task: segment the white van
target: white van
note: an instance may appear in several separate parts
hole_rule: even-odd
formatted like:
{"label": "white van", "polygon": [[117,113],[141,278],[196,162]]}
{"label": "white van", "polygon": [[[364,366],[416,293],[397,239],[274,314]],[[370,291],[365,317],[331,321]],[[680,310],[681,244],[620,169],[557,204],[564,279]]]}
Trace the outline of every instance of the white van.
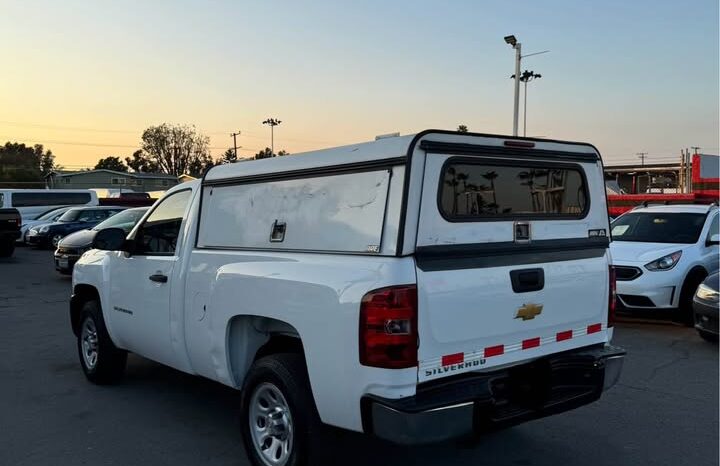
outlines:
{"label": "white van", "polygon": [[71,206],[94,206],[98,205],[98,199],[97,195],[94,191],[85,189],[71,190],[27,189],[0,189],[0,208],[16,208],[20,213],[23,220],[32,220],[54,207]]}
{"label": "white van", "polygon": [[238,399],[247,451],[254,466],[319,464],[311,459],[321,435],[320,422],[405,444],[431,442],[562,412],[597,400],[619,378],[624,350],[608,345],[613,333],[614,277],[610,264],[607,208],[601,158],[590,144],[432,131],[296,155],[216,166],[201,179],[174,186],[151,209],[129,235],[114,227],[97,232],[92,249],[75,263],[70,314],[82,369],[92,383],[116,382],[124,373],[128,351],[192,374],[200,375],[241,390]]}

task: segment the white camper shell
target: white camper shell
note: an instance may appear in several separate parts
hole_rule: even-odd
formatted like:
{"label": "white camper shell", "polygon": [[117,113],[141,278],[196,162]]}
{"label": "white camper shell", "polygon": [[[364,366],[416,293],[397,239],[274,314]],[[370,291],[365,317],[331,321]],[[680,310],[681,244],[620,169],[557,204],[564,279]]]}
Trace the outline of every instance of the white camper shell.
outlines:
{"label": "white camper shell", "polygon": [[[568,409],[594,401],[618,379],[623,351],[610,346],[614,289],[608,251],[609,229],[602,164],[598,151],[590,144],[429,130],[418,134],[288,156],[215,166],[201,180],[174,187],[159,200],[123,243],[85,254],[75,266],[71,315],[76,333],[82,337],[84,303],[97,298],[113,346],[245,390],[244,414],[251,417],[259,362],[288,351],[300,354],[310,394],[322,422],[404,443],[438,440],[468,432],[481,421],[502,426]],[[156,222],[176,225],[175,238],[165,230],[166,251],[150,251]],[[252,460],[263,465],[265,451],[250,429],[244,433]],[[521,384],[527,388],[533,399],[518,399]]]}

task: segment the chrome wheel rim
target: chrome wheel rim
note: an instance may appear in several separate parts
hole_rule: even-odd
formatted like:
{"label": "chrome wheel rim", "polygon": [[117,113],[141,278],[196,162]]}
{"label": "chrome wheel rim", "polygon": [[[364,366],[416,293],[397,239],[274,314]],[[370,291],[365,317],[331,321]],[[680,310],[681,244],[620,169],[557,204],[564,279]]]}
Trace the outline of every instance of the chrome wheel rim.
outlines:
{"label": "chrome wheel rim", "polygon": [[279,389],[271,383],[262,383],[255,387],[250,400],[249,411],[249,420],[252,442],[256,452],[265,464],[269,466],[284,466],[288,461],[293,449],[293,421],[289,406],[285,398]]}
{"label": "chrome wheel rim", "polygon": [[57,247],[59,243],[62,240],[62,236],[60,235],[56,235],[52,237],[52,245],[56,247]]}
{"label": "chrome wheel rim", "polygon": [[83,359],[86,366],[89,370],[93,370],[97,363],[99,346],[98,341],[97,330],[93,319],[88,317],[83,324],[81,334],[81,346]]}

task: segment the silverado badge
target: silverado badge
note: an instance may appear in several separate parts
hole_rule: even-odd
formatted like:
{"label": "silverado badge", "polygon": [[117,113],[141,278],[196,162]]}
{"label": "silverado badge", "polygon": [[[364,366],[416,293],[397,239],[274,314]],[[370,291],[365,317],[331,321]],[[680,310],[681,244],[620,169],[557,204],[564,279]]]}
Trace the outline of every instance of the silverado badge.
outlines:
{"label": "silverado badge", "polygon": [[525,304],[518,309],[515,317],[516,319],[520,318],[524,321],[533,319],[542,312],[543,305],[530,303],[529,304]]}

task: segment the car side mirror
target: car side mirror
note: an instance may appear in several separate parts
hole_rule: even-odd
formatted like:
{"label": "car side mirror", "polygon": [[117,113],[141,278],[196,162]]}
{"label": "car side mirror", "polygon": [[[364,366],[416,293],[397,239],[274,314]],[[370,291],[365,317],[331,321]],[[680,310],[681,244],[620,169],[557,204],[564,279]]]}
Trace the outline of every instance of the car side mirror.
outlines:
{"label": "car side mirror", "polygon": [[706,243],[707,246],[720,244],[720,234],[712,234],[708,239]]}
{"label": "car side mirror", "polygon": [[107,228],[99,231],[95,236],[92,243],[92,248],[97,249],[111,251],[127,251],[128,249],[126,239],[127,234],[122,228]]}

